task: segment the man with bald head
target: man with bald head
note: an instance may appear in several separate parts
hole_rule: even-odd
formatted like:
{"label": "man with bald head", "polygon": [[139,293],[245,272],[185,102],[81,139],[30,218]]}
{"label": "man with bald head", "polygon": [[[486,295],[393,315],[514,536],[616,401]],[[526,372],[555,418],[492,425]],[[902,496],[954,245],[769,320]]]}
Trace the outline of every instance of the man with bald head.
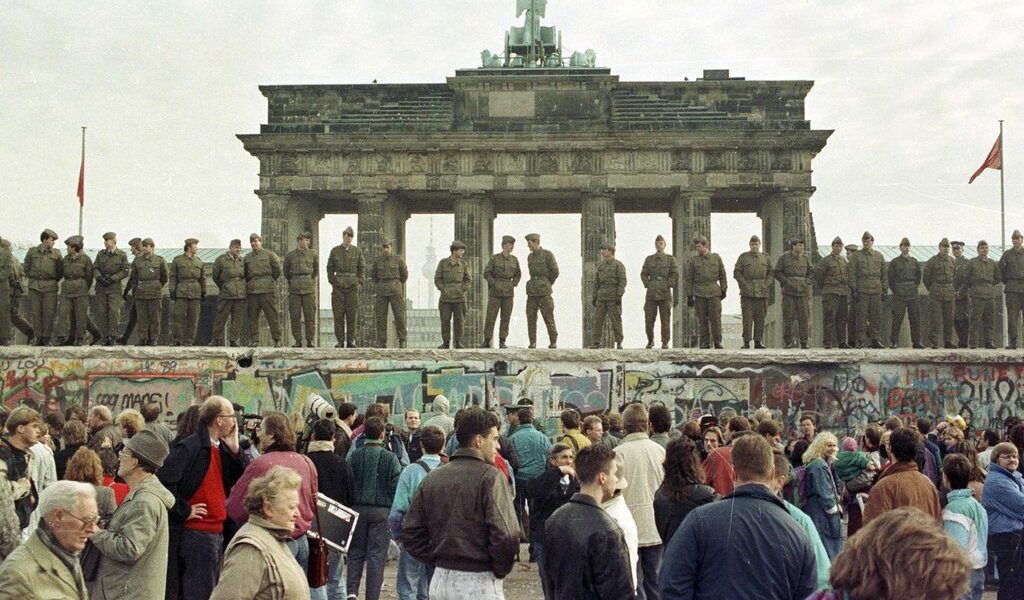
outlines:
{"label": "man with bald head", "polygon": [[[122,440],[122,434],[119,427],[113,423],[112,414],[108,406],[100,405],[95,405],[90,408],[87,418],[86,425],[91,436],[89,444],[89,448],[98,449],[104,447],[114,448],[121,444]],[[104,444],[104,438],[108,439],[110,443]]]}
{"label": "man with bald head", "polygon": [[231,489],[241,476],[245,465],[239,446],[237,419],[231,403],[224,396],[209,396],[199,409],[200,425],[194,433],[175,444],[157,475],[161,482],[175,497],[175,503],[169,512],[170,539],[168,552],[167,599],[188,598],[209,598],[218,579],[223,537],[224,524],[227,518],[226,501]]}

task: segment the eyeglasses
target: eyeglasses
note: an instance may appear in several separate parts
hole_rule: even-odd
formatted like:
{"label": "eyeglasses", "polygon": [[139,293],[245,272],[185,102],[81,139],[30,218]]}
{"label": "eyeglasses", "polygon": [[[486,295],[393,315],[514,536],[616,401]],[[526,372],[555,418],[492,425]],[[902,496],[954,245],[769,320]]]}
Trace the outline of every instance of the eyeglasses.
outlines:
{"label": "eyeglasses", "polygon": [[93,526],[98,525],[100,519],[99,515],[95,515],[87,517],[81,517],[69,511],[63,511],[68,515],[74,518],[81,523],[82,529],[87,529]]}
{"label": "eyeglasses", "polygon": [[228,414],[221,414],[216,417],[218,418],[235,418],[236,415],[234,413],[230,413]]}

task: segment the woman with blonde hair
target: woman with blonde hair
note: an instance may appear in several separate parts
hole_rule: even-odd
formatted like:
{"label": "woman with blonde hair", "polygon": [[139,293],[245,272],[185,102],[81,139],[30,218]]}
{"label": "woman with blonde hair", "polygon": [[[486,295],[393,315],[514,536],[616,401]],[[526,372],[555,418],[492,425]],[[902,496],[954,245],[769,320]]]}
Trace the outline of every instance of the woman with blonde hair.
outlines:
{"label": "woman with blonde hair", "polygon": [[835,559],[842,547],[842,532],[840,494],[832,466],[838,451],[838,441],[834,434],[827,432],[818,433],[802,457],[806,472],[806,498],[801,498],[802,507],[814,524],[821,538],[830,559]]}

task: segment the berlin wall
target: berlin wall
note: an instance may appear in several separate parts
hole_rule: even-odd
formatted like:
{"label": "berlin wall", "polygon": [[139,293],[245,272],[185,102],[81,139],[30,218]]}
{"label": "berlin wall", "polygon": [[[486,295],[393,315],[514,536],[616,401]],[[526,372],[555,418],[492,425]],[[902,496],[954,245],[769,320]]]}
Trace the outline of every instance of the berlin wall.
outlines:
{"label": "berlin wall", "polygon": [[532,399],[539,417],[554,420],[562,408],[572,406],[584,413],[620,408],[629,402],[662,403],[672,408],[677,423],[702,414],[725,416],[748,414],[765,405],[790,429],[805,411],[818,416],[821,427],[839,432],[857,431],[866,423],[894,415],[935,416],[960,413],[975,428],[997,428],[1008,415],[1024,416],[1024,360],[1019,354],[997,351],[942,352],[938,351],[777,351],[766,354],[746,352],[538,350],[487,351],[349,350],[313,350],[178,348],[44,348],[11,347],[0,350],[0,396],[8,409],[27,401],[53,412],[74,405],[104,404],[116,411],[157,399],[164,407],[164,420],[172,425],[178,412],[212,394],[222,394],[252,414],[268,410],[302,412],[310,393],[355,403],[361,410],[374,401],[389,404],[396,425],[407,408],[430,412],[433,397],[442,393],[451,400],[452,410],[471,405],[498,407],[516,403],[522,396]]}

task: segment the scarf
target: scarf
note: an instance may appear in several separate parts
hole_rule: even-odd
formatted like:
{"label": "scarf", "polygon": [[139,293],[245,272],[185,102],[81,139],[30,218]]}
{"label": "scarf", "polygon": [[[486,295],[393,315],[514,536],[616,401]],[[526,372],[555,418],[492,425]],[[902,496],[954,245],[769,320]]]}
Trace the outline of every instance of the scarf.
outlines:
{"label": "scarf", "polygon": [[44,545],[67,567],[73,576],[79,597],[86,598],[86,593],[84,587],[84,578],[78,556],[69,552],[62,547],[58,542],[51,531],[46,519],[41,518],[36,530],[36,534]]}

